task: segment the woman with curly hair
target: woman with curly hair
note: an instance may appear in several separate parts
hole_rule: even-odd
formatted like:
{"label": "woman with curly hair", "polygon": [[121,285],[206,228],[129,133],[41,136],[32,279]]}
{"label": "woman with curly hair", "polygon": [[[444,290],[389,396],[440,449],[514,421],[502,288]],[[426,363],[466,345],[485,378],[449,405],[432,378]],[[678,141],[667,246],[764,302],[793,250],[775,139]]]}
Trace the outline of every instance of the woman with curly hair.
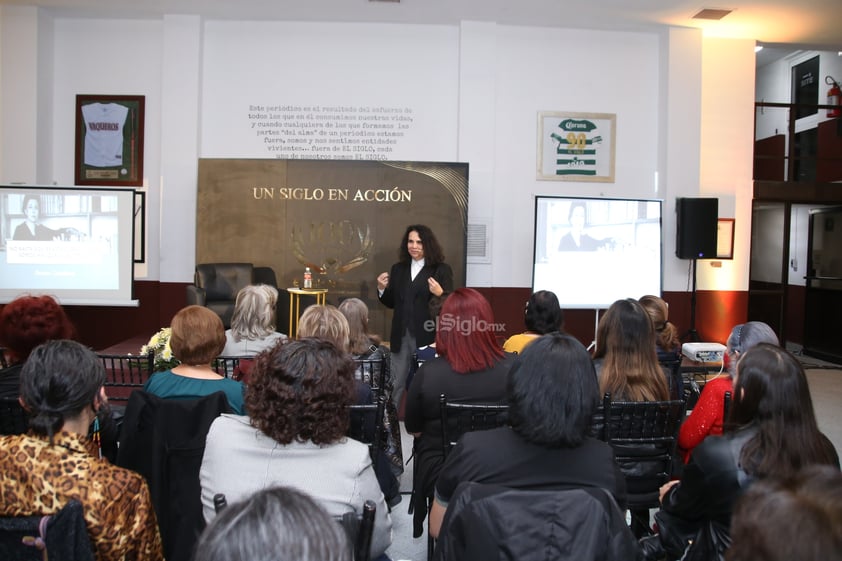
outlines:
{"label": "woman with curly hair", "polygon": [[345,437],[349,423],[348,406],[354,402],[354,361],[331,342],[314,338],[283,341],[256,357],[245,399],[249,417],[224,414],[214,421],[208,433],[200,474],[205,519],[209,521],[214,517],[213,495],[223,492],[229,502],[237,502],[260,490],[279,485],[291,486],[309,493],[332,515],[337,516],[352,510],[361,514],[364,500],[375,500],[377,510],[372,545],[372,559],[382,555],[391,543],[391,519],[371,463],[367,445]]}
{"label": "woman with curly hair", "polygon": [[6,358],[9,362],[9,367],[0,371],[0,397],[18,397],[20,392],[20,374],[24,363],[34,348],[43,343],[50,340],[75,338],[75,328],[59,303],[49,295],[23,295],[6,304],[0,312],[0,346],[5,347]]}

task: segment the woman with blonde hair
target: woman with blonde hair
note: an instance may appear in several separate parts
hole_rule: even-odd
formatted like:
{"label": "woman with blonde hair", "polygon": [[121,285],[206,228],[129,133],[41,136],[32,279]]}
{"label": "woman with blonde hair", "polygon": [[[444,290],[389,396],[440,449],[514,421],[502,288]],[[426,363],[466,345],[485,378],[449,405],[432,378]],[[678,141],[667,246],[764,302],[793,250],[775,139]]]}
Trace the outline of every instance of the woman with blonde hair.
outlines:
{"label": "woman with blonde hair", "polygon": [[276,331],[276,307],[278,296],[278,290],[270,285],[262,284],[246,286],[239,291],[237,295],[231,322],[231,328],[225,331],[226,343],[221,354],[227,356],[253,356],[275,345],[280,339],[285,339],[286,335]]}
{"label": "woman with blonde hair", "polygon": [[656,334],[656,347],[659,354],[664,353],[678,353],[681,349],[681,345],[676,326],[668,321],[668,305],[662,298],[652,295],[645,295],[639,299],[639,301],[651,318]]}

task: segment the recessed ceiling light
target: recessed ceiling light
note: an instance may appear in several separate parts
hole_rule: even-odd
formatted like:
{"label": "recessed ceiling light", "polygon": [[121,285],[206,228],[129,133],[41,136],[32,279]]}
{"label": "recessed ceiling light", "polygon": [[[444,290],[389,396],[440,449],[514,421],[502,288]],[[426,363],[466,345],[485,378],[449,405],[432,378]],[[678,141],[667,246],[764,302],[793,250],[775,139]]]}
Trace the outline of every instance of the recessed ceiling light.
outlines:
{"label": "recessed ceiling light", "polygon": [[720,20],[732,12],[734,10],[726,9],[703,9],[700,11],[691,18],[695,19]]}

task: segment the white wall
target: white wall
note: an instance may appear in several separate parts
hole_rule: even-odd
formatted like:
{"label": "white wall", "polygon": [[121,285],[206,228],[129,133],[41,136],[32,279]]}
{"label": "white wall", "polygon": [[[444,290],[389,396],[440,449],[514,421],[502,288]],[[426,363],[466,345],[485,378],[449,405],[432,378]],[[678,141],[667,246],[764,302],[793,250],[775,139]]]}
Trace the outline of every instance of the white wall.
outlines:
{"label": "white wall", "polygon": [[[19,10],[4,6],[0,11],[2,62],[0,69],[0,117],[3,127],[0,181],[37,181],[47,169],[49,181],[73,184],[74,102],[76,93],[146,95],[145,177],[149,196],[149,266],[139,270],[139,277],[175,282],[190,282],[194,265],[196,161],[199,157],[272,157],[250,129],[249,106],[268,104],[402,106],[412,109],[414,122],[389,159],[469,162],[471,182],[469,219],[492,221],[491,263],[468,266],[468,285],[524,288],[531,284],[534,195],[664,198],[664,290],[686,289],[686,262],[675,259],[674,197],[714,194],[725,197],[725,211],[739,213],[751,191],[744,172],[751,167],[751,133],[754,45],[703,40],[699,30],[670,29],[661,34],[502,26],[489,22],[464,22],[459,26],[207,21],[197,16],[168,16],[161,20],[80,19],[58,18],[39,29],[51,37],[52,59],[52,127],[37,140],[53,144],[50,158],[37,156],[34,140],[10,145],[8,123],[32,128],[37,121],[35,107],[10,104],[51,80],[8,58],[9,48],[33,63],[40,44],[17,30]],[[615,183],[536,181],[536,128],[538,111],[614,112],[617,116]],[[748,121],[749,129],[726,143],[728,158],[702,150],[701,143]],[[746,275],[707,275],[701,288],[746,290]],[[736,228],[740,247],[747,247],[747,214],[737,214],[746,224]],[[44,17],[22,8],[26,25],[34,29]],[[725,72],[730,99],[712,95],[726,84],[716,74]]]}

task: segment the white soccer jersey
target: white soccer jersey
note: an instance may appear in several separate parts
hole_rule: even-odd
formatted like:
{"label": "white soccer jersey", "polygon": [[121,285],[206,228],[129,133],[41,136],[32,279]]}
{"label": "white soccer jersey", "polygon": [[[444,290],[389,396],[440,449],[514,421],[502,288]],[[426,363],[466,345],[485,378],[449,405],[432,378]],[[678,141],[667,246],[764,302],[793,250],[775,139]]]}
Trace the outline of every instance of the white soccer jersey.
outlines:
{"label": "white soccer jersey", "polygon": [[81,107],[86,127],[84,158],[85,165],[96,167],[103,167],[120,166],[123,162],[123,130],[129,108],[116,103],[92,103]]}

